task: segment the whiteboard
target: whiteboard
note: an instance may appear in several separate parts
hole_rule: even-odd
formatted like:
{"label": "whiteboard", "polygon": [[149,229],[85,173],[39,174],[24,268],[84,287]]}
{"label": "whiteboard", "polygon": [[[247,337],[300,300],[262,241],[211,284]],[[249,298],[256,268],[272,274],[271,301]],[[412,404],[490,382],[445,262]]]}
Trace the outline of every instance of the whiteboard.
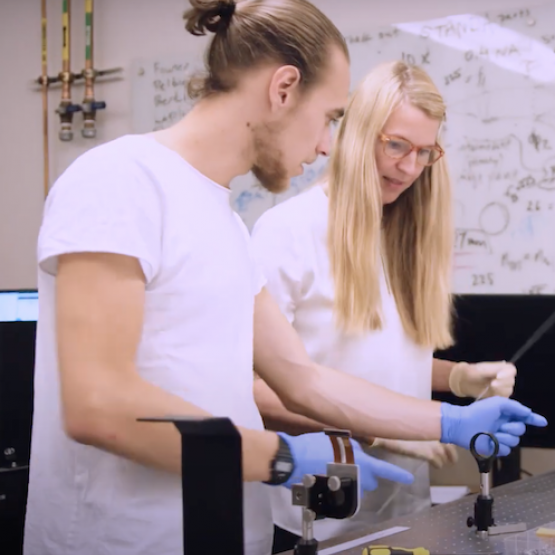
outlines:
{"label": "whiteboard", "polygon": [[[352,87],[380,61],[401,59],[420,65],[428,71],[445,98],[448,108],[444,140],[454,184],[455,244],[454,273],[454,293],[555,294],[555,50],[555,5],[538,8],[483,14],[466,14],[427,21],[403,23],[346,36],[352,59]],[[167,126],[180,118],[190,106],[184,95],[184,81],[197,68],[200,60],[177,57],[160,60],[137,60],[133,74],[133,109],[135,132],[143,132]],[[250,174],[233,181],[232,203],[249,228],[266,209],[304,189],[319,176],[326,160],[319,160],[293,181],[288,193],[272,195],[259,188]]]}

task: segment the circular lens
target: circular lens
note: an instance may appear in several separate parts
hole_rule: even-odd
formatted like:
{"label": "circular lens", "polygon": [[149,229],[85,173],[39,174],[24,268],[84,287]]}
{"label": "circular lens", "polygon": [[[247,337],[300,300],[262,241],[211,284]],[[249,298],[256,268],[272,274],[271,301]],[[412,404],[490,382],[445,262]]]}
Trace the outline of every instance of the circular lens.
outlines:
{"label": "circular lens", "polygon": [[424,148],[419,151],[418,156],[418,161],[423,165],[431,165],[437,161],[441,156],[440,151],[434,148]]}
{"label": "circular lens", "polygon": [[420,149],[418,153],[418,161],[423,165],[428,165],[434,162],[434,156],[437,152],[435,150],[427,148],[423,148],[425,149]]}
{"label": "circular lens", "polygon": [[384,148],[386,155],[387,155],[393,158],[400,158],[406,155],[410,151],[411,147],[410,143],[401,139],[395,139],[390,139],[385,142]]}

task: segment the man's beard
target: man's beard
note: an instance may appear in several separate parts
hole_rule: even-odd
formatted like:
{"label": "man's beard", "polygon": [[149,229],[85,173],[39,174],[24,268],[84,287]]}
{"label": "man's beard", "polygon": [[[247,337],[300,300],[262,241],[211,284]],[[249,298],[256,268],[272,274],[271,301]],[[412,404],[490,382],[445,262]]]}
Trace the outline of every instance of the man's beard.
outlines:
{"label": "man's beard", "polygon": [[283,192],[289,188],[290,184],[290,178],[285,167],[283,160],[283,153],[276,145],[277,139],[280,135],[280,126],[276,125],[265,124],[254,129],[253,133],[255,156],[255,161],[251,170],[261,186],[268,191],[275,194]]}

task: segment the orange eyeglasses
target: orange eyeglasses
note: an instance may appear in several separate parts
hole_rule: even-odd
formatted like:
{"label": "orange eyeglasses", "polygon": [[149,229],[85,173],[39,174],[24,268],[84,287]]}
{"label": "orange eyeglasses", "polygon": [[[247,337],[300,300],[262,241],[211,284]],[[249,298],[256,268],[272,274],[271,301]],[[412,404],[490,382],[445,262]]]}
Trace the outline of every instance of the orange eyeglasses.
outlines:
{"label": "orange eyeglasses", "polygon": [[401,159],[407,156],[413,151],[417,151],[417,162],[424,166],[431,166],[441,158],[444,154],[444,150],[438,145],[423,147],[416,146],[407,140],[399,137],[382,134],[378,137],[383,145],[384,153],[389,157],[395,159]]}

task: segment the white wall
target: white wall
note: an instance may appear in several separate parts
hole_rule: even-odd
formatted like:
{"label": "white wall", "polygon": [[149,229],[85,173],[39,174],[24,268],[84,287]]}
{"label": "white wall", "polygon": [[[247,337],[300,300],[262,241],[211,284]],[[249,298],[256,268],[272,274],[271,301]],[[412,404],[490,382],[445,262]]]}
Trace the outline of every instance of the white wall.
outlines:
{"label": "white wall", "polygon": [[[1,0],[0,5],[0,108],[2,112],[0,131],[0,289],[36,286],[35,249],[43,202],[41,93],[31,87],[31,81],[40,75],[40,2],[36,0]],[[185,0],[95,0],[95,66],[100,69],[115,67],[124,67],[123,80],[97,84],[97,99],[107,101],[108,108],[98,115],[98,138],[92,141],[80,137],[80,115],[75,118],[75,140],[69,144],[58,141],[58,121],[54,111],[59,101],[60,89],[53,89],[49,91],[50,177],[52,182],[75,157],[94,145],[117,137],[131,131],[130,81],[128,72],[132,59],[181,52],[200,52],[204,45],[204,39],[193,37],[185,32],[181,16],[189,3]],[[359,32],[374,26],[396,22],[427,19],[451,14],[502,10],[543,5],[555,1],[493,0],[419,0],[314,0],[335,21],[344,33]],[[61,67],[61,0],[48,0],[49,74],[57,74]],[[84,62],[84,0],[72,0],[72,70],[80,71]],[[551,453],[535,450],[525,450],[523,467],[533,472],[555,467],[555,458]],[[472,481],[477,474],[465,456],[455,472],[434,474],[435,480],[442,483]],[[73,88],[76,102],[81,101],[82,87]]]}
{"label": "white wall", "polygon": [[[41,93],[29,84],[40,74],[40,2],[36,0],[1,0],[0,5],[0,106],[3,123],[0,127],[0,288],[34,287],[36,282],[35,247],[43,202]],[[185,33],[181,16],[188,4],[187,0],[95,0],[95,64],[97,68],[123,67],[125,71],[121,81],[97,84],[97,98],[108,102],[107,110],[98,114],[98,137],[94,141],[82,139],[77,124],[74,142],[64,144],[57,139],[58,120],[54,111],[59,101],[60,89],[53,89],[49,91],[50,177],[53,181],[76,156],[93,145],[112,139],[131,131],[130,86],[129,70],[132,59],[179,52],[201,52],[205,40]],[[394,22],[424,19],[459,13],[517,8],[546,2],[517,0],[452,0],[441,2],[434,0],[315,0],[317,4],[348,34],[371,27]],[[49,52],[48,56],[49,74],[57,74],[61,68],[61,0],[47,0]],[[71,45],[72,69],[79,72],[84,64],[84,0],[73,0]],[[74,93],[77,103],[81,100],[82,86],[75,86]],[[77,114],[75,120],[78,125],[82,118]]]}

